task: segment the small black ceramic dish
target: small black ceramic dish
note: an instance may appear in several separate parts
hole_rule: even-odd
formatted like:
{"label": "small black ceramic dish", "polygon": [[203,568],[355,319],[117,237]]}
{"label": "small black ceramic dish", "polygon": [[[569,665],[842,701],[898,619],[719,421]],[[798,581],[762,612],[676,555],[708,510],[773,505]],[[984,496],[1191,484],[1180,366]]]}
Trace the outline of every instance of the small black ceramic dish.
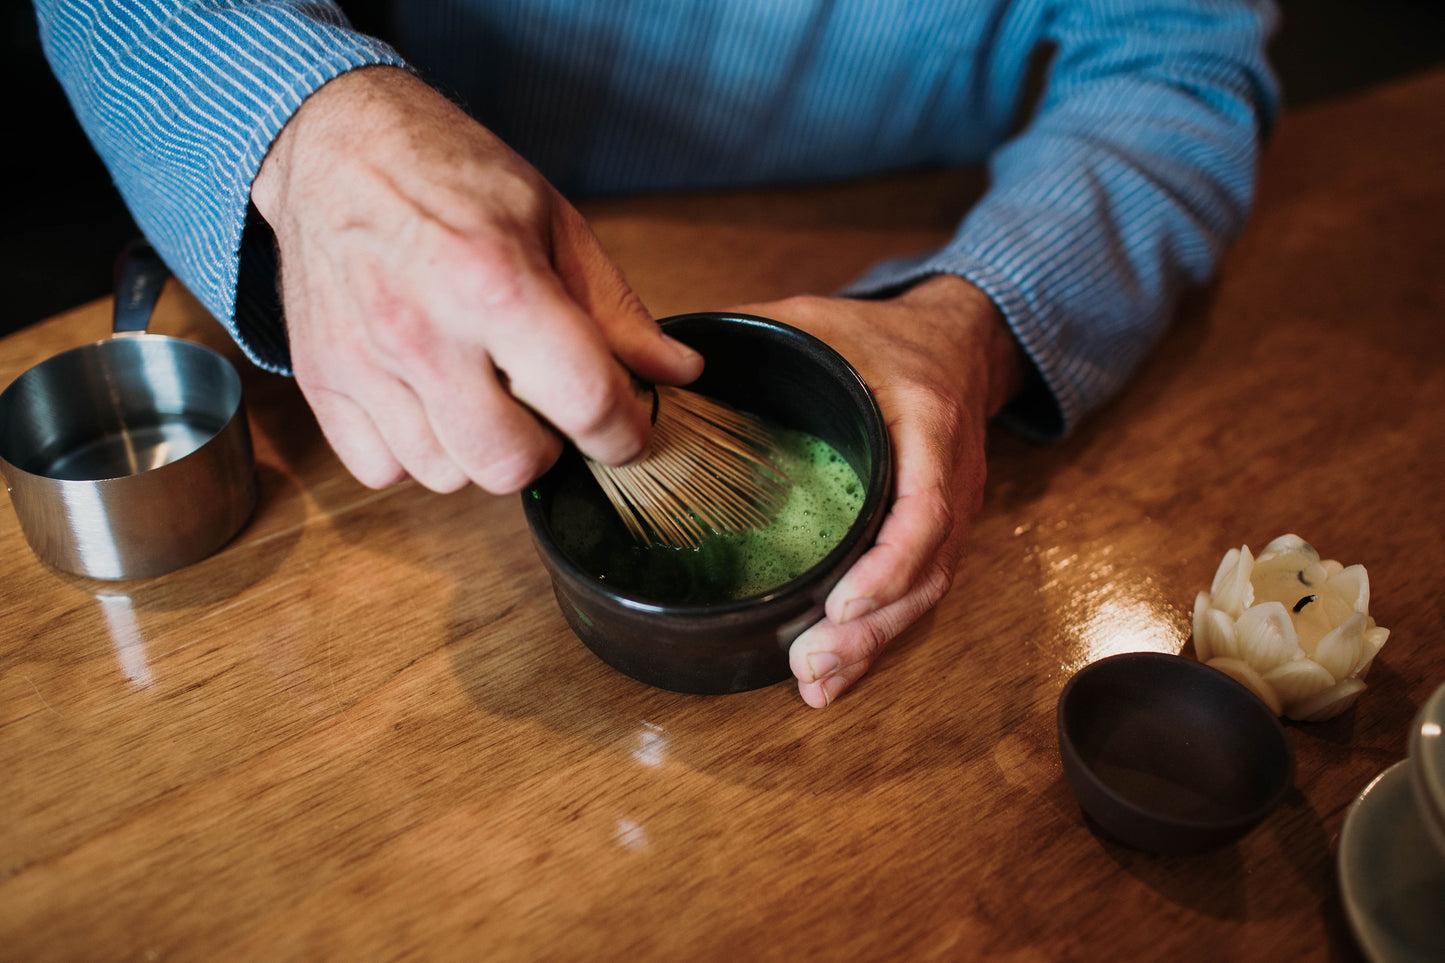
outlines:
{"label": "small black ceramic dish", "polygon": [[1293,755],[1281,723],[1263,702],[1227,675],[1190,659],[1156,652],[1138,652],[1106,657],[1079,670],[1064,687],[1058,703],[1059,744],[1065,775],[1082,808],[1104,834],[1132,848],[1163,855],[1201,852],[1227,845],[1249,832],[1276,807],[1293,782]]}
{"label": "small black ceramic dish", "polygon": [[[559,531],[581,515],[604,544],[627,545],[631,538],[591,478],[580,455],[569,447],[554,467],[523,493],[524,512],[540,557],[549,574],[562,613],[577,636],[603,661],[636,680],[661,688],[696,694],[734,693],[773,684],[789,677],[788,649],[794,639],[822,616],[825,598],[844,573],[872,545],[888,507],[892,483],[891,455],[884,420],[867,386],[849,363],[819,339],[780,322],[744,314],[703,313],[664,318],[660,323],[670,335],[700,351],[706,360],[705,372],[688,390],[715,397],[777,424],[822,438],[850,464],[864,490],[861,512],[838,543],[819,563],[778,587],[747,598],[712,602],[657,602],[597,576],[564,548],[576,535]],[[577,501],[591,500],[588,513],[576,512]]]}

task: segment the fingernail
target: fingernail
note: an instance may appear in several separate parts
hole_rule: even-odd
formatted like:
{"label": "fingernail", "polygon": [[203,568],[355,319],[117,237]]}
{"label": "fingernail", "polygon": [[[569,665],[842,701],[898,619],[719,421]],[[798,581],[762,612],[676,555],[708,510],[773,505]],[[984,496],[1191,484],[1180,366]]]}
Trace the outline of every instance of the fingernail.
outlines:
{"label": "fingernail", "polygon": [[830,652],[818,652],[807,655],[807,662],[813,677],[811,681],[817,682],[833,676],[841,666],[841,662],[838,656]]}
{"label": "fingernail", "polygon": [[849,600],[843,607],[841,623],[845,623],[867,615],[875,610],[877,604],[870,598]]}
{"label": "fingernail", "polygon": [[832,702],[836,700],[848,686],[847,680],[841,676],[834,676],[825,680],[821,686],[827,705],[831,706]]}
{"label": "fingernail", "polygon": [[701,363],[703,359],[700,353],[686,344],[669,337],[668,341],[676,358],[680,363],[689,364]]}

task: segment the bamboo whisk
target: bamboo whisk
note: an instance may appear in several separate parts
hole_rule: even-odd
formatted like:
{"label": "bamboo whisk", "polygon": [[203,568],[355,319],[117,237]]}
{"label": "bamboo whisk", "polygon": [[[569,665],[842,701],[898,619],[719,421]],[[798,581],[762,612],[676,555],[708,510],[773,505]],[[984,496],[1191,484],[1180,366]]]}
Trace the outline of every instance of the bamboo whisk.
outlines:
{"label": "bamboo whisk", "polygon": [[635,464],[618,467],[587,460],[588,467],[634,537],[641,542],[655,542],[680,548],[695,548],[710,531],[729,533],[764,527],[772,521],[788,498],[788,480],[771,454],[779,446],[774,435],[759,419],[705,396],[669,386],[658,386],[652,439],[647,454]]}

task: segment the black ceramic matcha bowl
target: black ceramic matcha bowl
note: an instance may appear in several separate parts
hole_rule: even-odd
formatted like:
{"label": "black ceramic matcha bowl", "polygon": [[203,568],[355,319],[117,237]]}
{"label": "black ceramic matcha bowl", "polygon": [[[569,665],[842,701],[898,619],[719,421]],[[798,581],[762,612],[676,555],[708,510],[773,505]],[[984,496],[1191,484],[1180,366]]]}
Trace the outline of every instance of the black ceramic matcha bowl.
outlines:
{"label": "black ceramic matcha bowl", "polygon": [[[839,544],[817,566],[775,589],[744,599],[711,603],[665,604],[615,589],[566,555],[552,526],[555,497],[561,489],[576,493],[587,470],[578,452],[569,448],[552,469],[523,493],[524,511],[539,554],[550,576],[560,609],[576,635],[603,661],[636,680],[669,690],[702,694],[736,693],[780,682],[789,676],[788,649],[795,637],[822,617],[825,598],[841,577],[873,543],[890,502],[892,476],[889,442],[882,416],[866,384],[847,361],[821,341],[793,327],[764,318],[741,314],[701,313],[666,318],[660,322],[670,335],[700,351],[706,359],[705,373],[687,389],[715,397],[781,425],[823,438],[847,460],[865,486],[863,508]],[[606,505],[604,495],[592,485],[598,504]],[[612,537],[626,537],[619,521]]]}

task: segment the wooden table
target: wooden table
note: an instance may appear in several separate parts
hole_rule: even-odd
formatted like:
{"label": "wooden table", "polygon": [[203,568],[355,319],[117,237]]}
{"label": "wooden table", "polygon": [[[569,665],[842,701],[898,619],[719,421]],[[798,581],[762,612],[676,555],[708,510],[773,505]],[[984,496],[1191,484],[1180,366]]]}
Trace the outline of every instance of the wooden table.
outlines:
{"label": "wooden table", "polygon": [[[1000,433],[992,442],[990,491],[952,594],[894,644],[859,688],[824,712],[805,708],[790,683],[729,697],[686,697],[642,686],[602,665],[567,631],[527,537],[517,500],[470,491],[439,497],[410,484],[371,493],[340,470],[291,382],[246,371],[263,500],[251,524],[215,558],[168,576],[130,583],[97,583],[49,572],[31,557],[9,508],[0,512],[0,957],[15,959],[969,959],[1350,959],[1356,954],[1337,893],[1333,848],[1351,798],[1405,752],[1408,723],[1445,674],[1442,489],[1445,485],[1445,71],[1288,116],[1270,145],[1256,217],[1210,289],[1192,299],[1138,381],[1066,443],[1039,448]],[[1103,840],[1088,830],[1061,774],[1053,713],[1062,684],[1084,663],[1123,650],[1188,651],[1191,605],[1227,548],[1299,532],[1329,556],[1369,566],[1375,618],[1394,631],[1356,708],[1329,723],[1288,725],[1297,760],[1296,790],[1257,831],[1226,850],[1190,858],[1151,858]],[[980,185],[976,174],[941,174],[809,190],[610,201],[586,210],[650,308],[661,315],[836,287],[873,260],[937,243]],[[61,348],[103,336],[109,305],[95,302],[0,341],[0,384]],[[225,346],[225,336],[182,290],[163,300],[159,329]]]}

